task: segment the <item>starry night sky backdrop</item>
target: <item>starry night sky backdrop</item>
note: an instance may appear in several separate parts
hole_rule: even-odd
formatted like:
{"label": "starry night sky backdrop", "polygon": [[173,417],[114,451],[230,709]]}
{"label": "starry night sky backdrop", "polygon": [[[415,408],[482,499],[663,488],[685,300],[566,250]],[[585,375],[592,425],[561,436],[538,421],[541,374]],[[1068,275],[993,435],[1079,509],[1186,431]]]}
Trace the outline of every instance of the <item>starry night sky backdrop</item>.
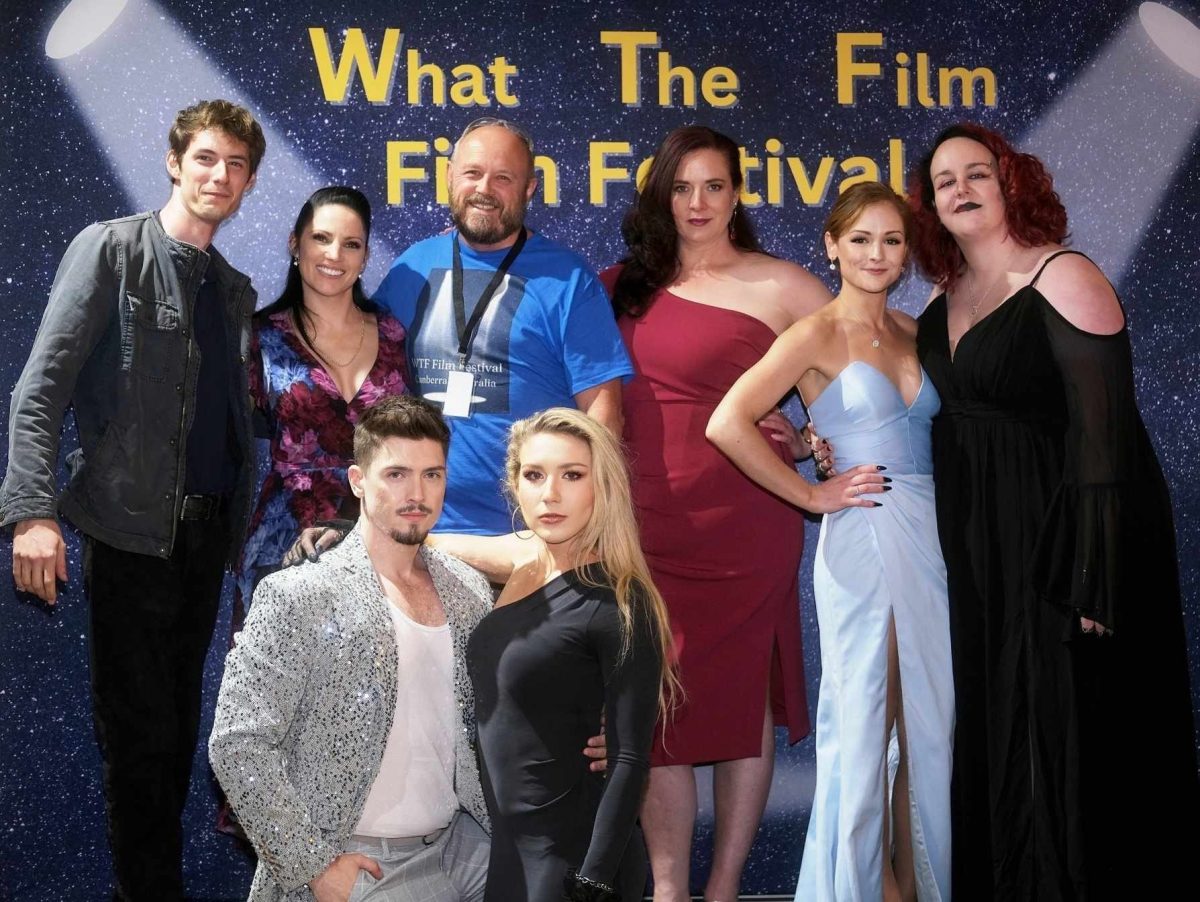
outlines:
{"label": "starry night sky backdrop", "polygon": [[[727,132],[759,158],[772,137],[813,176],[825,155],[835,160],[831,191],[808,207],[782,163],[782,202],[751,211],[767,249],[827,275],[817,248],[820,223],[848,156],[869,156],[887,170],[889,138],[901,140],[910,166],[941,127],[971,116],[1008,134],[1048,161],[1072,216],[1075,247],[1093,252],[1124,298],[1133,339],[1140,404],[1172,487],[1180,547],[1194,686],[1200,688],[1200,499],[1193,453],[1200,444],[1197,285],[1200,280],[1200,155],[1197,151],[1200,80],[1167,61],[1140,28],[1137,3],[971,2],[833,4],[784,0],[761,4],[574,2],[312,2],[133,0],[101,38],[75,56],[55,63],[45,55],[45,38],[66,0],[6,4],[0,14],[2,121],[0,203],[10,222],[2,242],[0,387],[7,396],[26,358],[59,258],[72,236],[90,222],[161,205],[170,189],[161,164],[173,111],[198,99],[225,94],[251,107],[267,127],[270,144],[256,190],[216,242],[232,261],[253,276],[264,301],[272,298],[286,269],[285,236],[303,197],[320,184],[343,182],[363,187],[377,209],[368,289],[375,287],[394,252],[448,224],[430,183],[406,185],[404,206],[386,206],[386,141],[452,138],[467,121],[484,114],[509,115],[532,129],[540,152],[557,161],[561,201],[552,208],[535,199],[530,223],[602,267],[621,256],[618,224],[632,194],[629,183],[611,185],[605,207],[588,204],[590,141],[629,141],[633,155],[609,163],[636,166],[672,126],[699,121]],[[52,616],[14,597],[7,544],[0,557],[0,900],[100,899],[107,893],[108,856],[87,686],[87,622],[77,542],[71,541],[71,581]],[[791,893],[797,873],[812,786],[812,738],[781,752],[776,785],[743,888],[750,893]],[[641,51],[641,106],[620,103],[619,50],[599,43],[604,31],[654,31],[675,65],[732,67],[741,81],[737,105],[724,109],[657,102],[657,51]],[[345,28],[362,28],[375,56],[388,26],[404,31],[390,103],[370,103],[356,78],[343,105],[324,100],[307,30],[324,27],[337,58]],[[210,830],[212,801],[207,768],[197,767],[189,809],[185,872],[190,894],[207,898],[244,898],[252,866],[230,841]],[[407,103],[407,51],[449,69],[464,62],[484,67],[501,55],[519,71],[508,83],[520,107],[457,107]],[[998,84],[995,106],[898,107],[894,56],[927,52],[932,66],[989,67]],[[882,32],[886,47],[857,51],[860,59],[882,63],[882,78],[858,81],[856,106],[838,104],[835,52],[838,32]],[[819,662],[808,557],[802,579],[805,638],[813,711]],[[228,619],[228,598],[209,663],[205,728],[210,724]],[[915,313],[928,288],[912,276],[895,295],[900,306]],[[705,871],[712,824],[703,821],[696,874]],[[1174,10],[1200,23],[1196,2],[1170,0]],[[1114,712],[1113,729],[1131,728],[1127,712]],[[750,174],[750,189],[764,191],[764,171]]]}

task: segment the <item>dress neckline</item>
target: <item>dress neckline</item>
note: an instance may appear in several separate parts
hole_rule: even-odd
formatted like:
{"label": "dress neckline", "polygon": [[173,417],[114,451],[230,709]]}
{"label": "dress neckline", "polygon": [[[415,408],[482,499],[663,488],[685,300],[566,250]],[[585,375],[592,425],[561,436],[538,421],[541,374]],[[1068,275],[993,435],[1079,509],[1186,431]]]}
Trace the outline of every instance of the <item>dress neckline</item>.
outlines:
{"label": "dress neckline", "polygon": [[751,314],[736,309],[709,304],[684,297],[666,288],[661,288],[660,291],[665,295],[680,302],[696,307],[730,314],[750,321],[761,327],[772,336],[772,341],[780,335],[771,326]]}
{"label": "dress neckline", "polygon": [[[335,390],[329,393],[340,399],[345,404],[350,405],[357,399],[374,375],[381,362],[382,356],[379,342],[377,342],[375,357],[365,375],[350,398],[346,398],[337,387],[337,382],[323,362],[313,352],[296,331],[292,315],[289,311],[281,311],[271,317],[276,324],[281,325],[293,339],[295,348],[308,359],[310,367],[321,370]],[[382,340],[382,333],[380,329],[380,319],[384,314],[377,309],[374,313],[376,320],[375,327],[378,335]]]}
{"label": "dress neckline", "polygon": [[[1079,251],[1068,248],[1061,248],[1045,257],[1030,280],[1026,284],[1020,286],[986,314],[970,325],[962,334],[952,348],[950,342],[948,316],[948,291],[943,291],[940,296],[943,308],[943,322],[945,327],[947,356],[952,366],[954,365],[963,341],[984,323],[1013,302],[1026,290],[1030,289],[1065,322],[1072,326],[1045,298],[1037,288],[1037,284],[1049,264],[1059,257],[1066,255],[1078,255],[1090,260],[1086,255]],[[1125,328],[1124,323],[1121,330],[1117,334],[1121,334]]]}
{"label": "dress neckline", "polygon": [[1011,305],[1025,290],[1033,287],[1033,283],[1031,282],[1019,287],[986,314],[975,321],[964,331],[956,343],[952,347],[950,341],[948,315],[948,292],[944,291],[940,297],[942,301],[943,311],[943,320],[946,336],[946,344],[949,361],[953,365],[964,341],[1000,312]]}
{"label": "dress neckline", "polygon": [[919,366],[921,377],[918,389],[911,402],[905,402],[903,393],[893,380],[877,367],[865,360],[857,359],[849,362],[832,378],[824,389],[810,402],[805,401],[805,406],[809,408],[818,403],[826,394],[834,383],[840,380],[849,369],[857,364],[861,364],[877,374],[892,388],[907,412],[911,412],[913,408],[921,396],[926,386],[927,376],[923,366]]}
{"label": "dress neckline", "polygon": [[494,605],[490,614],[518,606],[523,606],[528,602],[537,598],[548,599],[551,594],[551,588],[559,583],[574,585],[582,581],[580,575],[581,571],[599,567],[593,563],[569,569],[562,572],[526,594],[501,605]]}

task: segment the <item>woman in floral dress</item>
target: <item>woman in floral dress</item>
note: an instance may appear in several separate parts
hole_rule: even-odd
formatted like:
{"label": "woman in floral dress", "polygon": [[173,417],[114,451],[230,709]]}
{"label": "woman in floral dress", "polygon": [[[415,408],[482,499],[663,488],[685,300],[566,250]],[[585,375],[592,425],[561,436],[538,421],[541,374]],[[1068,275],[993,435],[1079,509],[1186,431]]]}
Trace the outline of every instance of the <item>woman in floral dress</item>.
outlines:
{"label": "woman in floral dress", "polygon": [[407,382],[403,326],[366,297],[360,278],[367,259],[371,214],[368,200],[357,190],[341,186],[318,189],[302,207],[288,242],[293,262],[281,297],[256,315],[250,363],[250,390],[255,411],[270,442],[269,469],[258,496],[238,574],[233,627],[238,630],[258,579],[275,569],[301,529],[332,518],[357,519],[357,500],[350,492],[345,472],[352,461],[352,430],[361,412],[384,395],[405,393]]}

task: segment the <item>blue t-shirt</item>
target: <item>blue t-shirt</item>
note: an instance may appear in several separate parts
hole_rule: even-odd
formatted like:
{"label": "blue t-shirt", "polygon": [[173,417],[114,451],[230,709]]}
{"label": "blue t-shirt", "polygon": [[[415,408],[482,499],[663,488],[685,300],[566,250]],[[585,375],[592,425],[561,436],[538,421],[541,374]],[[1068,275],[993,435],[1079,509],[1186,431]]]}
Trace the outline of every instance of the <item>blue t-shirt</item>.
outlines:
{"label": "blue t-shirt", "polygon": [[[436,531],[493,535],[511,532],[514,523],[501,488],[508,429],[514,421],[553,406],[576,406],[574,395],[613,379],[634,374],[604,289],[584,258],[533,233],[495,292],[478,329],[466,369],[475,375],[470,418],[448,417],[452,433],[445,506]],[[458,336],[452,298],[452,244],[455,232],[417,242],[395,261],[374,299],[389,308],[407,329],[407,350],[414,393],[440,405],[444,400],[449,370],[458,369]],[[508,251],[478,252],[461,242],[465,312],[467,318]]]}

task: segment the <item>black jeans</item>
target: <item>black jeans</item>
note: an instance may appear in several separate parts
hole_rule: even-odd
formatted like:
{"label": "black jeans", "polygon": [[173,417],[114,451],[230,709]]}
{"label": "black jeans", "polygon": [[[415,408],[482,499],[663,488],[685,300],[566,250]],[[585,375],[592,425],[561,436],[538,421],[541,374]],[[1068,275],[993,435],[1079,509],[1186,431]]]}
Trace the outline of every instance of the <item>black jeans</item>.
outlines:
{"label": "black jeans", "polygon": [[125,900],[182,901],[182,813],[186,800],[199,723],[203,669],[216,618],[230,536],[221,516],[210,520],[180,522],[171,559],[121,551],[89,537],[85,551],[85,582],[91,609],[91,674],[95,729],[102,757],[109,837],[116,881],[115,898]]}

